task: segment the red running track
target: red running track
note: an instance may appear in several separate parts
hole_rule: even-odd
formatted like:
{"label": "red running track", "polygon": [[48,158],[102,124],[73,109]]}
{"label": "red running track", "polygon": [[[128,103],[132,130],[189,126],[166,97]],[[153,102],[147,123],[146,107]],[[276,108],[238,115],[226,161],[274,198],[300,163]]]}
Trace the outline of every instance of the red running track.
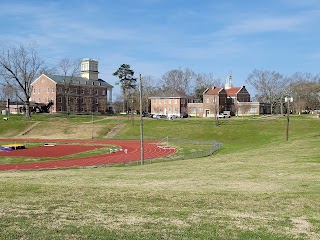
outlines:
{"label": "red running track", "polygon": [[[28,142],[47,142],[64,143],[66,142],[74,144],[78,147],[83,144],[97,145],[90,147],[96,148],[102,146],[97,146],[99,144],[114,145],[119,146],[122,150],[112,153],[108,153],[96,156],[92,156],[88,157],[71,159],[61,160],[55,160],[39,162],[34,162],[14,164],[0,164],[0,171],[17,170],[26,170],[47,169],[68,168],[88,166],[104,165],[108,164],[130,162],[135,161],[139,161],[141,158],[140,141],[132,140],[61,140],[28,140]],[[144,159],[152,159],[171,155],[176,153],[176,149],[172,148],[162,148],[158,147],[155,141],[144,141]],[[73,145],[59,145],[52,147],[43,147],[46,148],[51,148],[53,149],[58,146],[68,148]],[[87,151],[88,146],[81,146],[84,150],[81,151]],[[21,142],[21,138],[20,140],[10,139],[10,141],[14,141]],[[0,139],[0,141],[4,141],[8,142],[8,139]],[[25,150],[14,150],[22,153]],[[36,151],[37,151],[37,148],[32,148]],[[123,150],[127,149],[127,153]]]}

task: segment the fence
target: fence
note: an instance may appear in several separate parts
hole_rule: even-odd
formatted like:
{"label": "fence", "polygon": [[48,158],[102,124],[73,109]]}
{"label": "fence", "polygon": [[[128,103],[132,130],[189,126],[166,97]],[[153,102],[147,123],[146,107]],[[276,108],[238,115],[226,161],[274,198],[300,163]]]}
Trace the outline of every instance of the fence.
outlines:
{"label": "fence", "polygon": [[[152,159],[148,161],[152,162],[159,161],[182,160],[193,159],[205,157],[212,155],[213,153],[222,148],[222,144],[218,142],[199,141],[183,140],[171,139],[165,138],[158,143],[158,146],[161,147],[161,143],[164,148],[170,147],[174,147],[178,149],[177,153],[173,155],[160,158],[156,159]],[[200,150],[194,150],[190,152],[185,152],[185,147],[182,147],[182,151],[180,146],[189,146],[187,145],[197,146],[197,148],[203,148]]]}

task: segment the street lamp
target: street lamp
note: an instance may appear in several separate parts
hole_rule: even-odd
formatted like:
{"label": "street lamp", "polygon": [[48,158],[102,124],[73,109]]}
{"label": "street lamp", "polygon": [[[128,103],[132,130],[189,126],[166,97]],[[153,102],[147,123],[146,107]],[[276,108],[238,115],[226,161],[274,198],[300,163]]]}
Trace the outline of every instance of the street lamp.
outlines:
{"label": "street lamp", "polygon": [[287,117],[286,132],[286,140],[288,143],[289,131],[289,123],[290,107],[290,102],[293,102],[293,98],[291,97],[285,97],[285,102],[287,102]]}

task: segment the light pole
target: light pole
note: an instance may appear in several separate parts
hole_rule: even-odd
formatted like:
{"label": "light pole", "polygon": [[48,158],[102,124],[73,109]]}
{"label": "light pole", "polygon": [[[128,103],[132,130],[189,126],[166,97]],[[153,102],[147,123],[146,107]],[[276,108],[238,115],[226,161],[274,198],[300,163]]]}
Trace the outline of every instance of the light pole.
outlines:
{"label": "light pole", "polygon": [[285,102],[287,102],[287,117],[286,132],[286,140],[288,143],[289,131],[289,123],[290,107],[290,102],[293,102],[293,98],[285,97]]}
{"label": "light pole", "polygon": [[140,90],[140,97],[139,95],[140,101],[140,133],[141,155],[141,165],[145,164],[144,163],[144,150],[143,133],[143,125],[142,108],[142,84],[141,73],[140,75],[140,82],[139,86]]}

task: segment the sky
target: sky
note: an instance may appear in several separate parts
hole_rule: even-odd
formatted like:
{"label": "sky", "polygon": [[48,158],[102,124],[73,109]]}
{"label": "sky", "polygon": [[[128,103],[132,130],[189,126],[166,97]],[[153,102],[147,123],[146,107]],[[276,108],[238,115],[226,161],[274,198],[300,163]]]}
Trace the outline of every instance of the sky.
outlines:
{"label": "sky", "polygon": [[[297,72],[319,73],[320,53],[320,0],[270,0],[266,1],[248,0],[85,0],[48,0],[44,1],[34,0],[0,0],[0,45],[17,44],[28,44],[35,41],[40,56],[48,66],[53,67],[62,59],[94,58],[99,61],[99,77],[113,85],[118,81],[112,74],[123,64],[129,64],[134,71],[136,77],[149,75],[159,78],[169,70],[190,68],[197,73],[211,73],[224,82],[228,75],[232,75],[232,84],[236,87],[246,85],[246,78],[255,69],[276,71],[285,75],[290,75]],[[119,86],[115,86],[114,93],[120,92]]]}

